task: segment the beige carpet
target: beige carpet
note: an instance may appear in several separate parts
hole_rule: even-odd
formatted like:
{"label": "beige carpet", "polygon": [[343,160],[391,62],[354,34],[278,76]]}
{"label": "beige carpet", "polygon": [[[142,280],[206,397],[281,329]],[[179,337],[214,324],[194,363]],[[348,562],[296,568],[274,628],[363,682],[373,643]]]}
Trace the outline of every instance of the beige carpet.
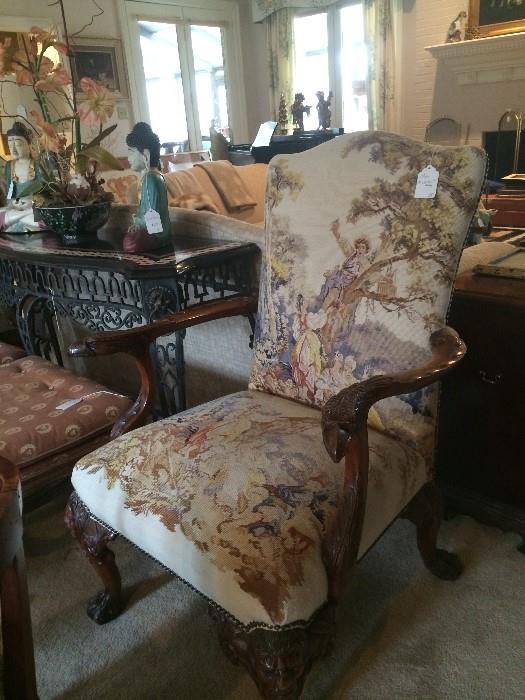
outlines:
{"label": "beige carpet", "polygon": [[[516,550],[520,538],[460,517],[443,524],[442,543],[461,554],[467,570],[456,584],[436,580],[423,568],[416,550],[411,524],[398,522],[356,569],[340,612],[337,643],[333,655],[317,664],[308,678],[303,697],[309,700],[383,700],[480,699],[515,700],[525,697],[525,556]],[[103,627],[95,626],[83,612],[86,600],[98,587],[95,575],[62,524],[60,504],[55,503],[28,516],[26,542],[40,700],[51,698],[218,700],[254,700],[259,696],[247,674],[223,658],[206,611],[206,602],[126,542],[118,540],[115,549],[130,599],[128,609],[119,619]]]}

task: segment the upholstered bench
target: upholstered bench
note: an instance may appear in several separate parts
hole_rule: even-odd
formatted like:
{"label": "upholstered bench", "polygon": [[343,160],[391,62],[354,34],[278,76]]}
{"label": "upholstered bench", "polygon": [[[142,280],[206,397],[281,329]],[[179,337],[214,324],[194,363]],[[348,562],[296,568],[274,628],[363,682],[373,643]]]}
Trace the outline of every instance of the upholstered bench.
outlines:
{"label": "upholstered bench", "polygon": [[22,348],[4,342],[0,342],[0,365],[4,365],[8,364],[17,359],[24,357],[26,353]]}
{"label": "upholstered bench", "polygon": [[39,357],[31,356],[14,360],[0,367],[0,456],[19,466],[25,500],[42,487],[48,487],[65,478],[77,458],[108,441],[110,432],[117,418],[132,405],[130,399],[88,379],[80,377]]}

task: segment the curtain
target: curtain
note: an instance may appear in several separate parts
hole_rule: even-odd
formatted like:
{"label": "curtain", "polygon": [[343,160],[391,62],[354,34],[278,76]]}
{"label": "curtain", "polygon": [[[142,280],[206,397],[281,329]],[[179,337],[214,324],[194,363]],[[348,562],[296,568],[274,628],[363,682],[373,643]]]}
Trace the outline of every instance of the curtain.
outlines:
{"label": "curtain", "polygon": [[336,2],[338,0],[252,0],[252,12],[253,22],[260,22],[270,16],[274,13],[282,9],[296,9],[298,8],[315,10],[324,8]]}
{"label": "curtain", "polygon": [[270,88],[270,101],[273,119],[278,121],[279,115],[279,106],[281,94],[283,93],[288,110],[293,101],[293,69],[294,57],[293,34],[293,9],[283,8],[272,13],[265,21],[267,28],[267,39],[269,54]]}
{"label": "curtain", "polygon": [[365,39],[368,48],[369,64],[367,85],[368,90],[369,128],[396,131],[398,127],[395,78],[395,13],[394,0],[364,0],[364,13]]}

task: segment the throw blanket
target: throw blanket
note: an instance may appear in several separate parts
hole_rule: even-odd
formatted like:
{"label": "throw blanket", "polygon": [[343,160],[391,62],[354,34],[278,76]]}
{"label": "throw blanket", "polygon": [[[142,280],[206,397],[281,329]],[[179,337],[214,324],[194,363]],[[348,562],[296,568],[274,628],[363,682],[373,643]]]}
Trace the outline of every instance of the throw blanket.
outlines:
{"label": "throw blanket", "polygon": [[226,207],[230,212],[241,211],[250,208],[255,207],[256,203],[253,197],[246,188],[241,178],[230,161],[214,161],[212,162],[195,163],[194,168],[203,168],[223,200]]}
{"label": "throw blanket", "polygon": [[219,210],[208,194],[203,192],[203,186],[193,171],[193,167],[188,169],[165,174],[165,180],[168,192],[168,205],[171,207],[177,207],[200,210],[207,210],[217,214]]}

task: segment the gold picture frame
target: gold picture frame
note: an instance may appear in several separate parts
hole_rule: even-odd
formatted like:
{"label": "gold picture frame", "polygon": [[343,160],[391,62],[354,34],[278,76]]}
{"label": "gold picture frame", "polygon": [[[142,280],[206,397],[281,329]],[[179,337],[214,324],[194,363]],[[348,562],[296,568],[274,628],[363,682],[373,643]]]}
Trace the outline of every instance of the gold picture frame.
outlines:
{"label": "gold picture frame", "polygon": [[471,38],[476,38],[496,36],[525,31],[525,1],[519,5],[511,0],[469,0],[468,27],[468,32]]}
{"label": "gold picture frame", "polygon": [[79,82],[82,77],[90,77],[104,85],[114,94],[117,99],[128,99],[129,94],[121,44],[119,40],[75,37],[72,43],[73,54],[70,59],[74,89],[81,99],[82,95],[79,91]]}

